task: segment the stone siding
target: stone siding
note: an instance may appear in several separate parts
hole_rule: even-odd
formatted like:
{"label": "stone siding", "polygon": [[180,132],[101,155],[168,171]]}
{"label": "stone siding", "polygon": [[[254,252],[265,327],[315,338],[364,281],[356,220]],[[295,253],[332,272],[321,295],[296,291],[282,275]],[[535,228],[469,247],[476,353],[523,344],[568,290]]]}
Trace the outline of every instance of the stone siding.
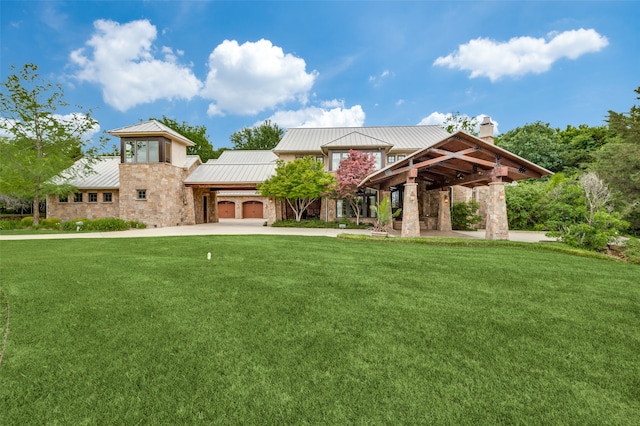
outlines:
{"label": "stone siding", "polygon": [[[68,198],[68,202],[59,202],[59,195],[51,195],[47,196],[46,211],[47,218],[58,218],[64,221],[70,221],[81,218],[88,219],[111,218],[115,218],[119,217],[119,195],[118,190],[80,190],[83,195],[83,202],[74,202],[72,193]],[[112,202],[102,202],[104,193],[112,193]],[[89,193],[97,193],[98,202],[89,202]]]}
{"label": "stone siding", "polygon": [[[120,218],[127,220],[134,220],[145,223],[149,227],[159,227],[195,224],[195,219],[189,210],[189,204],[193,205],[190,189],[184,187],[183,182],[188,173],[186,169],[163,163],[153,163],[139,164],[120,164],[120,204]],[[146,200],[138,199],[138,190],[146,190]]]}

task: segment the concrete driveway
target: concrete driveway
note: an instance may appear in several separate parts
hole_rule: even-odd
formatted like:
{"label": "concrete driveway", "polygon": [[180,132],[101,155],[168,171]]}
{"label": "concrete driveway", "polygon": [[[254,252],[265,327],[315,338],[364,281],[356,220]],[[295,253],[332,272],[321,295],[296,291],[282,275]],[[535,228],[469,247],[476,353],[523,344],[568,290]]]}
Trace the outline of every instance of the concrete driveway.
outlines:
{"label": "concrete driveway", "polygon": [[[288,228],[264,226],[264,219],[220,219],[220,223],[215,223],[159,228],[135,229],[124,231],[87,233],[44,234],[22,235],[0,235],[0,240],[57,239],[82,238],[132,238],[170,236],[210,235],[290,235],[335,237],[340,234],[344,233],[369,235],[369,230],[363,229],[307,228]],[[479,231],[456,231],[441,233],[437,231],[423,232],[423,236],[430,237],[484,238],[484,230]],[[543,232],[515,231],[510,231],[510,240],[515,241],[535,242],[542,241],[553,241],[545,236]]]}

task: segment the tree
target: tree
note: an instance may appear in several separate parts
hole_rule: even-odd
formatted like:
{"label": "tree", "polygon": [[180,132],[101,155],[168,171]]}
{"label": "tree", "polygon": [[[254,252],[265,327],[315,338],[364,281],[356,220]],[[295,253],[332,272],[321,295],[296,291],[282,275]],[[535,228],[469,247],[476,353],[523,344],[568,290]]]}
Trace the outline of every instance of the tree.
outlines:
{"label": "tree", "polygon": [[[614,137],[595,154],[596,159],[592,168],[605,182],[614,193],[614,198],[616,205],[623,216],[631,224],[630,228],[636,234],[640,233],[640,107],[636,105],[630,109],[629,113],[617,113],[610,110],[607,121],[609,128]],[[640,96],[640,86],[634,91]]]}
{"label": "tree", "polygon": [[192,126],[185,122],[180,123],[163,115],[162,119],[155,119],[195,143],[197,145],[187,148],[187,155],[198,155],[203,163],[205,163],[212,158],[217,158],[212,145],[207,134],[207,130],[205,126]]}
{"label": "tree", "polygon": [[593,172],[589,172],[580,176],[580,183],[585,194],[585,200],[587,211],[587,215],[586,220],[589,225],[593,224],[595,214],[601,211],[608,210],[609,204],[611,200],[611,194],[609,189],[605,183]]}
{"label": "tree", "polygon": [[337,184],[335,188],[336,198],[347,200],[356,216],[356,224],[359,224],[359,219],[361,211],[361,199],[357,192],[359,183],[375,170],[375,158],[369,153],[354,150],[350,150],[348,157],[343,159],[340,163],[336,175]]}
{"label": "tree", "polygon": [[[21,71],[16,72],[15,67],[11,67],[12,73],[2,85],[6,92],[0,92],[0,129],[10,136],[0,141],[0,193],[19,198],[29,198],[33,203],[34,226],[39,224],[39,210],[40,200],[46,198],[47,194],[71,190],[70,186],[59,180],[54,182],[53,178],[72,166],[81,156],[91,160],[97,155],[98,147],[88,148],[89,140],[83,140],[83,135],[97,126],[97,121],[91,117],[90,111],[85,113],[79,112],[66,116],[56,114],[57,110],[69,106],[63,100],[63,88],[58,84],[52,84],[41,79],[34,64],[26,64]],[[85,171],[76,168],[74,174]],[[87,167],[91,161],[85,161]]]}
{"label": "tree", "polygon": [[279,127],[276,123],[272,123],[270,120],[266,120],[265,122],[252,128],[244,128],[239,131],[234,132],[230,137],[230,140],[233,144],[235,150],[272,150],[280,141],[284,134],[284,130]]}
{"label": "tree", "polygon": [[465,115],[461,115],[459,112],[455,112],[455,113],[447,115],[442,125],[442,126],[447,132],[452,133],[461,130],[474,136],[478,136],[477,128],[478,126],[478,122],[476,118]]}
{"label": "tree", "polygon": [[612,135],[607,126],[599,126],[593,127],[583,124],[576,127],[570,125],[564,130],[558,132],[562,143],[562,163],[563,167],[562,172],[566,174],[580,173],[585,171],[594,160],[594,154],[611,139]]}
{"label": "tree", "polygon": [[551,128],[549,124],[538,121],[532,124],[527,124],[500,135],[495,139],[495,144],[505,149],[553,172],[558,172],[563,170],[563,154],[564,150],[558,129]]}
{"label": "tree", "polygon": [[335,178],[330,174],[324,171],[323,164],[317,161],[312,157],[304,157],[288,163],[278,161],[275,175],[258,185],[258,190],[263,196],[284,199],[295,213],[297,223],[301,220],[304,211],[316,200],[330,191],[335,184]]}

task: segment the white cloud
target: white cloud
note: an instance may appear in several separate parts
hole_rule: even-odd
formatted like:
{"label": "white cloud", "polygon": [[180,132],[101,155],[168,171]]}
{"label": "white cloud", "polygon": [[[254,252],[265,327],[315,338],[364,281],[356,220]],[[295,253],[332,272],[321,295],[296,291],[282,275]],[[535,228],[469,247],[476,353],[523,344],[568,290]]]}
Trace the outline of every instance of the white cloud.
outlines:
{"label": "white cloud", "polygon": [[359,127],[363,126],[365,119],[365,114],[360,105],[355,105],[349,109],[344,108],[344,103],[334,100],[331,104],[339,103],[340,105],[330,109],[318,107],[310,107],[294,111],[279,111],[272,115],[269,119],[284,128],[295,127],[317,128],[320,127]]}
{"label": "white cloud", "polygon": [[120,111],[125,111],[138,104],[152,102],[159,99],[172,99],[176,98],[189,99],[197,95],[202,85],[189,68],[178,64],[176,55],[170,47],[162,47],[161,52],[164,56],[164,61],[154,58],[152,42],[157,38],[157,29],[147,20],[140,20],[122,24],[109,20],[98,20],[94,22],[95,33],[87,43],[89,54],[85,53],[85,47],[71,52],[71,61],[79,67],[76,77],[81,80],[101,84],[105,102]]}
{"label": "white cloud", "polygon": [[[451,118],[454,115],[451,113],[432,112],[429,116],[423,118],[417,125],[438,125],[442,126],[446,120]],[[476,124],[475,129],[476,132],[479,132],[479,126],[482,122],[484,118],[489,115],[484,114],[480,114],[474,117],[473,118],[465,114],[460,114],[459,117],[465,120],[475,120]],[[498,128],[499,124],[496,120],[492,119],[491,120],[494,125],[494,135],[500,134]]]}
{"label": "white cloud", "polygon": [[[69,126],[68,128],[73,131],[74,127],[86,126],[86,115],[82,113],[77,112],[63,115],[59,114],[52,114],[52,117],[59,122]],[[7,129],[13,128],[18,123],[17,120],[0,117],[0,137],[12,138],[15,135]],[[99,133],[101,128],[98,122],[95,122],[91,127],[83,133],[78,135],[82,141],[90,141],[95,135]],[[31,132],[32,126],[28,124],[23,130],[25,131],[26,135],[31,137],[35,135]]]}
{"label": "white cloud", "polygon": [[377,76],[373,76],[373,75],[369,77],[368,81],[374,85],[374,87],[380,87],[385,79],[389,77],[393,77],[395,73],[393,73],[388,70],[384,70],[381,74]]}
{"label": "white cloud", "polygon": [[418,124],[419,125],[442,125],[445,121],[445,120],[453,114],[449,113],[445,114],[443,113],[437,112],[433,112],[428,116],[423,118]]}
{"label": "white cloud", "polygon": [[481,77],[487,77],[493,82],[505,76],[520,76],[530,73],[538,74],[549,70],[554,62],[562,58],[575,59],[586,53],[599,51],[608,45],[608,39],[592,29],[581,29],[567,31],[560,33],[553,32],[548,34],[547,39],[530,37],[526,36],[513,38],[506,42],[499,42],[485,38],[477,38],[459,46],[455,52],[443,57],[438,57],[432,65],[445,66],[455,69],[470,71],[470,78]]}
{"label": "white cloud", "polygon": [[273,45],[270,41],[262,39],[256,42],[246,42],[240,46],[236,40],[226,40],[215,48],[209,58],[209,71],[204,88],[201,92],[201,96],[216,101],[210,105],[208,113],[212,115],[221,115],[226,112],[238,114],[253,114],[289,101],[296,100],[304,104],[318,74],[315,70],[310,73],[305,72],[306,64],[304,60],[283,52],[282,48]]}

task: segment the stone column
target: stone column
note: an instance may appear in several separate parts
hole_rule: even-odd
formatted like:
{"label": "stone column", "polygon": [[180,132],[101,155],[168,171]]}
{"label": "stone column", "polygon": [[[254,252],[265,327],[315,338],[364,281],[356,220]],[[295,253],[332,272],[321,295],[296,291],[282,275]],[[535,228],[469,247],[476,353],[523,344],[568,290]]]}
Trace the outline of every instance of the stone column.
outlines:
{"label": "stone column", "polygon": [[446,232],[452,231],[451,213],[450,206],[450,201],[449,192],[448,188],[444,188],[443,190],[439,192],[438,220],[437,228],[439,231]]}
{"label": "stone column", "polygon": [[508,240],[508,223],[505,192],[505,182],[491,182],[489,185],[489,191],[487,201],[487,209],[486,228],[485,238],[491,240]]}
{"label": "stone column", "polygon": [[212,191],[210,192],[209,201],[209,222],[212,223],[218,223],[219,221],[218,202],[217,191]]}
{"label": "stone column", "polygon": [[418,184],[416,183],[406,183],[404,186],[404,197],[402,215],[402,226],[401,237],[420,237],[420,225],[419,212],[417,188]]}

